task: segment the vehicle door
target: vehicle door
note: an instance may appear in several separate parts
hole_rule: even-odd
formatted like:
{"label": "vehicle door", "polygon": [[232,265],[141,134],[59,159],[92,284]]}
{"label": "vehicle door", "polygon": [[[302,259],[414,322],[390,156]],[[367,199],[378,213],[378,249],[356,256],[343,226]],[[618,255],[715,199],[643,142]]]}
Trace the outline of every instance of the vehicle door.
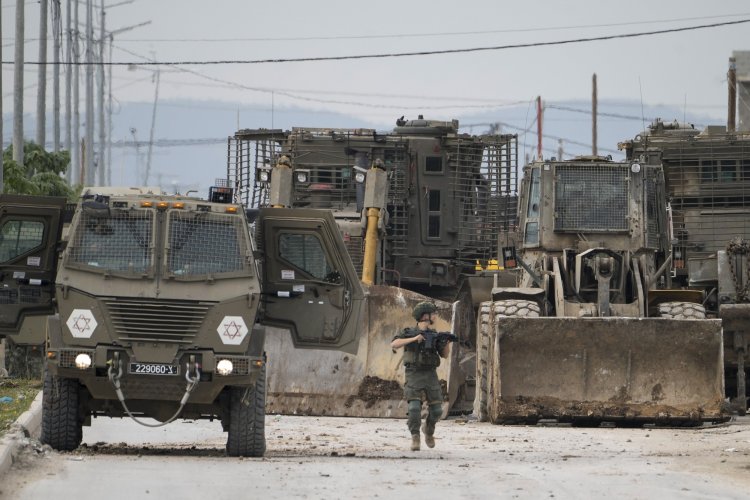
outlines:
{"label": "vehicle door", "polygon": [[49,315],[54,313],[55,277],[58,259],[57,250],[62,230],[62,221],[66,198],[22,195],[0,195],[0,338],[18,333],[25,316]]}
{"label": "vehicle door", "polygon": [[270,208],[260,210],[257,225],[258,244],[264,256],[262,263],[264,307],[262,323],[287,328],[291,331],[295,346],[316,348],[327,347],[354,353],[357,349],[357,338],[364,306],[364,292],[331,212],[327,210]]}

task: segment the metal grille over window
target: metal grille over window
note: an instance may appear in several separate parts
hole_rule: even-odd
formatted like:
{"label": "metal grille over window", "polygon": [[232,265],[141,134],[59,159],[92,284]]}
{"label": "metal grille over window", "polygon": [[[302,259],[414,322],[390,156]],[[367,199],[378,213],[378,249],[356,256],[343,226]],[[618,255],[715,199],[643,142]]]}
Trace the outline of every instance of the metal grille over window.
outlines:
{"label": "metal grille over window", "polygon": [[517,202],[517,135],[499,135],[497,136],[484,136],[480,139],[458,139],[448,144],[449,151],[447,168],[452,172],[452,187],[458,197],[458,246],[461,259],[465,259],[472,263],[477,259],[483,262],[496,257],[498,253],[497,229],[506,231],[515,225]]}
{"label": "metal grille over window", "polygon": [[330,264],[327,262],[325,254],[320,241],[315,235],[309,234],[282,234],[279,241],[280,249],[280,256],[295,266],[306,272],[315,278],[324,280],[329,279],[333,270]]}
{"label": "metal grille over window", "polygon": [[246,243],[243,237],[243,219],[237,216],[202,212],[193,212],[171,211],[169,217],[168,242],[167,273],[179,277],[199,276],[242,271],[245,267],[245,253]]}
{"label": "metal grille over window", "polygon": [[26,253],[42,244],[44,229],[44,223],[36,221],[10,220],[4,224],[0,230],[0,262],[6,262]]}
{"label": "metal grille over window", "polygon": [[656,182],[653,169],[647,169],[644,176],[645,192],[645,208],[647,229],[646,234],[646,246],[653,248],[659,248],[659,224],[657,207],[658,203],[656,186]]}
{"label": "metal grille over window", "polygon": [[616,232],[628,230],[628,167],[605,165],[582,166],[578,165],[557,165],[556,170],[555,209],[555,222],[554,226],[556,231],[585,231]]}
{"label": "metal grille over window", "polygon": [[275,138],[275,133],[282,137],[281,131],[270,130],[262,133],[262,137],[243,137],[239,132],[237,137],[228,137],[228,154],[227,177],[230,185],[237,189],[239,200],[244,205],[250,207],[268,206],[270,191],[270,180],[271,170],[275,165],[280,155],[280,146]]}
{"label": "metal grille over window", "polygon": [[152,210],[111,210],[108,215],[90,213],[85,210],[81,212],[81,217],[75,236],[75,244],[70,251],[69,262],[92,268],[129,274],[141,275],[150,271],[152,266],[152,246],[153,214]]}
{"label": "metal grille over window", "polygon": [[691,257],[707,256],[726,248],[726,243],[736,236],[750,238],[750,140],[728,140],[727,136],[720,135],[716,137],[698,136],[688,147],[677,142],[670,143],[666,141],[658,146],[663,149],[663,160],[667,177],[668,194],[672,200],[675,236],[678,240],[678,245],[689,249]]}

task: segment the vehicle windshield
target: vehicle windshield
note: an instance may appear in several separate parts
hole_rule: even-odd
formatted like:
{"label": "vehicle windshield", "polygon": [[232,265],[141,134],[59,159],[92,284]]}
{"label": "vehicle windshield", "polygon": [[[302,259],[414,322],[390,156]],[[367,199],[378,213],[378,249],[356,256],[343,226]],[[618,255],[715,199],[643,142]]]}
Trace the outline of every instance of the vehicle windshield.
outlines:
{"label": "vehicle windshield", "polygon": [[172,211],[169,215],[168,232],[167,274],[182,277],[201,276],[242,271],[245,266],[245,254],[244,241],[241,237],[243,221],[240,217],[213,213]]}
{"label": "vehicle windshield", "polygon": [[558,165],[556,169],[555,204],[555,231],[619,232],[628,230],[628,168],[624,166],[602,165]]}
{"label": "vehicle windshield", "polygon": [[89,211],[84,209],[72,236],[68,264],[93,270],[111,271],[137,275],[141,275],[152,272],[153,260],[152,240],[153,236],[153,210],[113,210],[103,214],[99,211]]}
{"label": "vehicle windshield", "polygon": [[[163,218],[155,209],[99,210],[87,210],[83,208],[77,223],[71,230],[69,251],[65,266],[136,278],[158,274],[175,279],[201,279],[211,276],[250,272],[247,257],[250,246],[248,232],[243,218],[233,214],[171,210]],[[165,255],[164,259],[156,260],[155,255]],[[157,230],[161,225],[165,229]]]}

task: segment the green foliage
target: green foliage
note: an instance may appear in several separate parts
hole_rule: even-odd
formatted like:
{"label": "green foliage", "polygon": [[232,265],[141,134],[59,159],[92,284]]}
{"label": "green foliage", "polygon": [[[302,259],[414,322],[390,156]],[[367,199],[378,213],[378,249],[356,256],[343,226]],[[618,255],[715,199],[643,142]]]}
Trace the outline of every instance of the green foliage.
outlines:
{"label": "green foliage", "polygon": [[24,142],[24,165],[19,165],[13,158],[13,149],[12,145],[3,151],[3,169],[4,193],[13,194],[23,194],[57,196],[63,196],[73,201],[80,190],[69,185],[61,175],[65,173],[70,163],[70,155],[68,151],[52,152],[47,152],[40,146],[32,142]]}
{"label": "green foliage", "polygon": [[24,379],[16,378],[14,379],[0,379],[0,397],[8,397],[12,399],[8,402],[4,403],[0,403],[0,438],[10,427],[13,422],[24,412],[28,409],[41,388],[41,381],[38,379]]}

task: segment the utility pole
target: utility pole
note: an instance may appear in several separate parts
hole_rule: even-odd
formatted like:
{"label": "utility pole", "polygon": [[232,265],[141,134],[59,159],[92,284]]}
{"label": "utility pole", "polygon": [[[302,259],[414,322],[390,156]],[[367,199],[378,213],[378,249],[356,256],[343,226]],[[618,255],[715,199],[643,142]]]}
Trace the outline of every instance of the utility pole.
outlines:
{"label": "utility pole", "polygon": [[[3,128],[2,84],[2,75],[0,75],[0,157],[1,159],[4,151]],[[0,342],[0,378],[7,377],[8,373],[6,369],[5,354],[6,344],[3,338]],[[4,193],[3,161],[0,159],[0,194]],[[0,42],[2,39],[2,6],[0,6]],[[2,61],[2,43],[0,43],[0,61]]]}
{"label": "utility pole", "polygon": [[93,167],[94,147],[94,130],[95,120],[94,115],[93,62],[93,0],[86,0],[86,50],[85,95],[86,120],[85,137],[86,151],[85,158],[85,185],[90,186],[95,185],[95,172]]}
{"label": "utility pole", "polygon": [[[107,117],[107,136],[105,141],[107,145],[106,178],[106,185],[112,185],[112,146],[111,142],[113,126],[112,125],[112,65],[109,65],[107,82],[108,92]],[[140,27],[150,24],[151,20],[137,24],[111,31],[108,36],[109,48],[109,60],[112,61],[112,54],[113,40],[115,35]],[[135,0],[130,0],[118,4],[110,5],[109,8],[131,3]]]}
{"label": "utility pole", "polygon": [[100,0],[100,28],[99,49],[98,80],[98,112],[99,117],[98,122],[99,126],[98,169],[98,177],[99,181],[98,185],[103,186],[107,186],[105,171],[105,157],[104,153],[106,149],[106,125],[105,120],[104,97],[105,80],[104,75],[104,55],[105,33],[105,11],[104,0]]}
{"label": "utility pole", "polygon": [[727,76],[728,86],[728,103],[727,132],[735,132],[736,128],[736,99],[737,95],[736,76],[736,61],[734,57],[729,57],[729,68]]}
{"label": "utility pole", "polygon": [[144,179],[144,185],[148,186],[151,164],[152,153],[154,138],[155,125],[159,90],[160,72],[158,69],[155,74],[155,92],[154,103],[152,113],[152,117],[148,149],[146,169]]}
{"label": "utility pole", "polygon": [[74,159],[78,156],[74,154],[72,146],[72,132],[71,128],[72,98],[71,92],[72,74],[73,67],[72,62],[72,49],[71,10],[71,0],[67,0],[66,3],[66,55],[65,60],[66,64],[65,81],[65,86],[66,90],[65,97],[65,120],[66,124],[65,139],[65,149],[69,151],[71,155],[71,160],[66,172],[66,180],[72,186],[72,173],[75,163]]}
{"label": "utility pole", "polygon": [[24,8],[25,0],[16,0],[16,25],[15,48],[14,75],[14,95],[13,160],[22,165],[24,161],[23,112],[24,48]]}
{"label": "utility pole", "polygon": [[[1,74],[0,76],[0,154],[1,156],[4,150],[3,121],[2,88],[3,90]],[[0,165],[0,194],[3,193],[4,188],[3,169]],[[0,5],[0,40],[2,40],[2,8]],[[2,61],[2,43],[0,43],[0,61]],[[4,346],[0,346],[0,351],[4,352]],[[0,368],[4,368],[4,363],[0,364]],[[0,163],[2,163],[1,159]]]}
{"label": "utility pole", "polygon": [[45,145],[46,109],[46,72],[47,50],[47,9],[48,5],[47,0],[39,0],[40,9],[39,50],[39,62],[37,74],[38,75],[37,92],[36,142],[43,150]]}
{"label": "utility pole", "polygon": [[60,0],[52,0],[52,21],[53,43],[53,144],[53,151],[57,153],[60,149],[60,66],[61,44],[61,9]]}
{"label": "utility pole", "polygon": [[597,109],[598,105],[597,84],[597,76],[594,72],[592,79],[592,156],[598,156],[597,139],[597,119],[598,113]]}
{"label": "utility pole", "polygon": [[[108,187],[112,185],[112,128],[113,130],[112,121],[112,66],[111,63],[108,67],[108,77],[107,81],[108,93],[107,116],[107,137],[106,141],[107,145],[107,161],[106,178]],[[113,34],[109,33],[109,61],[112,61]]]}
{"label": "utility pole", "polygon": [[558,151],[557,149],[558,158],[557,156],[558,161],[562,161],[564,152],[563,145],[563,139],[558,139]]}
{"label": "utility pole", "polygon": [[80,86],[80,74],[79,70],[80,54],[79,40],[80,38],[78,29],[79,23],[79,0],[73,0],[74,8],[73,33],[73,62],[72,67],[74,79],[73,86],[73,144],[71,148],[72,161],[71,166],[73,170],[72,179],[80,179],[80,173],[83,167],[81,159],[80,149],[81,145],[80,140],[80,117],[79,104],[80,98],[79,94]]}
{"label": "utility pole", "polygon": [[539,95],[537,98],[537,134],[538,138],[537,149],[537,160],[541,161],[543,157],[542,154],[542,136],[543,128],[542,124],[543,118],[543,111],[541,98]]}

